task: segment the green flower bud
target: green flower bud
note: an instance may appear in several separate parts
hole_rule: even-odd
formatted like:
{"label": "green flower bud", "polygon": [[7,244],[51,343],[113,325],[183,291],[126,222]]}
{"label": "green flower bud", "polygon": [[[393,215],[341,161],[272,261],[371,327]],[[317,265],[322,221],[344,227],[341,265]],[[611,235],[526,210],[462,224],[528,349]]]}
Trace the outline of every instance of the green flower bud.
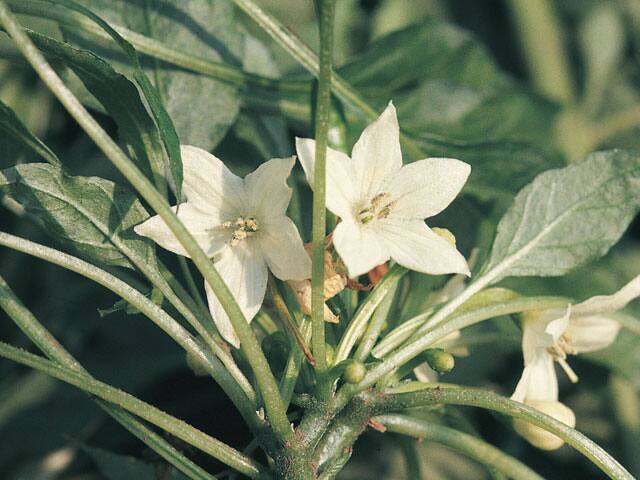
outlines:
{"label": "green flower bud", "polygon": [[356,384],[360,382],[364,377],[366,373],[366,369],[365,365],[361,362],[354,360],[347,365],[343,375],[343,379],[348,383],[352,384]]}
{"label": "green flower bud", "polygon": [[453,355],[439,348],[433,348],[425,351],[424,353],[425,359],[431,368],[438,373],[447,373],[454,369],[455,361]]}

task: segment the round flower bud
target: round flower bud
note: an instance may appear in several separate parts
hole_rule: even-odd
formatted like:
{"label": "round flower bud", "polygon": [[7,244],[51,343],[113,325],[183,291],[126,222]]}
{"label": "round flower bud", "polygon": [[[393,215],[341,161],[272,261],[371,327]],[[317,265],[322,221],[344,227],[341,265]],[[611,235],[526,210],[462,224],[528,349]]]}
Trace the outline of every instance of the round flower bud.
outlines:
{"label": "round flower bud", "polygon": [[356,384],[360,382],[364,377],[366,373],[366,369],[365,365],[361,362],[357,361],[351,361],[346,367],[343,375],[343,379],[348,383],[352,384]]}
{"label": "round flower bud", "polygon": [[447,373],[454,369],[455,364],[455,360],[452,354],[443,350],[439,348],[432,348],[434,349],[429,349],[424,352],[425,357],[427,362],[431,368],[435,371],[439,373]]}
{"label": "round flower bud", "polygon": [[[555,450],[561,447],[565,442],[555,435],[539,427],[520,419],[515,419],[514,424],[515,430],[532,445],[543,450]],[[525,403],[538,410],[573,428],[576,420],[573,411],[563,404],[557,401],[539,400],[527,400]]]}

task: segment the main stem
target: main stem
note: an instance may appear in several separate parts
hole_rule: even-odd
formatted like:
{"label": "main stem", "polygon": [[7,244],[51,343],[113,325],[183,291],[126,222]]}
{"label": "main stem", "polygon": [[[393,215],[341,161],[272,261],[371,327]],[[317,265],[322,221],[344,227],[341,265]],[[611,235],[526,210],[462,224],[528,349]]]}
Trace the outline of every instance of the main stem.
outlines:
{"label": "main stem", "polygon": [[316,371],[318,375],[318,395],[327,397],[326,387],[322,380],[327,368],[325,340],[324,309],[324,246],[326,230],[326,163],[331,90],[333,39],[333,22],[335,11],[335,0],[321,0],[319,4],[320,12],[320,68],[316,108],[315,129],[316,147],[315,158],[313,206],[312,274],[312,349],[316,362]]}
{"label": "main stem", "polygon": [[0,21],[12,38],[18,48],[43,81],[90,137],[116,167],[160,216],[185,249],[206,280],[211,286],[229,317],[242,345],[242,349],[255,375],[260,388],[269,420],[274,432],[281,441],[291,438],[293,434],[276,381],[265,357],[255,336],[233,296],[211,261],[162,196],[151,183],[91,116],[51,67],[20,26],[4,1],[0,0]]}

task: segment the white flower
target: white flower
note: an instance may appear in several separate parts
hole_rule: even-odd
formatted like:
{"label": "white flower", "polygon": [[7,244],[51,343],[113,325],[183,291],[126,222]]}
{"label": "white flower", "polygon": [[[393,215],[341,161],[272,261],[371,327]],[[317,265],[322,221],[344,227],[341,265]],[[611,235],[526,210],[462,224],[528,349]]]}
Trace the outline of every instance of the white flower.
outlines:
{"label": "white flower", "polygon": [[[234,296],[249,323],[261,307],[265,294],[269,267],[275,276],[283,280],[302,280],[310,277],[311,264],[296,226],[285,214],[292,193],[286,182],[295,161],[295,157],[269,160],[243,179],[235,175],[217,158],[204,150],[190,146],[181,146],[184,175],[183,191],[187,201],[175,208],[178,216],[206,253],[214,259],[216,268]],[[164,248],[181,255],[189,256],[174,235],[159,216],[154,216],[135,228],[136,233],[150,238]],[[239,340],[226,313],[209,285],[204,283],[211,314],[221,335],[235,347],[239,347]]]}
{"label": "white flower", "polygon": [[[558,362],[573,382],[577,382],[578,378],[566,361],[567,355],[594,351],[605,348],[614,341],[620,328],[618,322],[610,315],[623,308],[632,300],[640,295],[640,275],[611,296],[597,296],[565,309],[554,309],[532,312],[524,316],[522,345],[525,365],[521,378],[511,398],[531,405],[543,411],[552,412],[556,411],[568,422],[576,420],[558,407],[558,382],[554,366],[554,361]],[[554,448],[559,448],[563,442],[553,436],[558,441],[547,444]]]}
{"label": "white flower", "polygon": [[[391,103],[378,119],[366,128],[353,149],[351,159],[345,154],[329,148],[327,152],[326,204],[328,209],[342,219],[333,234],[333,244],[346,266],[350,277],[361,275],[390,259],[410,269],[429,274],[469,273],[465,259],[448,241],[435,233],[424,224],[424,219],[435,215],[448,206],[462,189],[470,172],[470,166],[460,160],[441,158],[429,158],[403,166],[399,137],[399,128],[394,107]],[[296,138],[297,152],[309,182],[313,186],[315,155],[315,140]]]}

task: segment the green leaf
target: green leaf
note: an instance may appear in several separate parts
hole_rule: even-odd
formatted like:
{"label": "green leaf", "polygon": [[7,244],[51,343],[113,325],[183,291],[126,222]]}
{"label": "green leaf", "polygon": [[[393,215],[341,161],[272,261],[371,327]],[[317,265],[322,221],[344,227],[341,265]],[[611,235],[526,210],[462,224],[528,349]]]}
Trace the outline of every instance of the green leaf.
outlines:
{"label": "green leaf", "polygon": [[636,152],[614,150],[590,154],[585,160],[562,169],[551,170],[540,175],[517,195],[513,204],[499,223],[490,259],[484,269],[494,282],[507,276],[557,276],[567,273],[573,268],[604,255],[620,238],[640,207],[640,155]]}
{"label": "green leaf", "polygon": [[[291,141],[284,118],[275,115],[261,114],[251,111],[242,111],[234,124],[233,131],[237,137],[252,144],[258,151],[264,159],[281,158],[291,155]],[[245,48],[243,62],[243,70],[275,78],[281,76],[269,51],[264,44],[250,34],[245,34]]]}
{"label": "green leaf", "polygon": [[137,160],[137,164],[147,175],[157,181],[162,179],[165,167],[165,154],[159,131],[144,105],[136,86],[123,75],[119,74],[106,62],[89,51],[76,48],[48,37],[32,32],[32,38],[36,44],[46,55],[64,63],[77,75],[87,89],[100,103],[118,125],[120,135],[133,152]]}
{"label": "green leaf", "polygon": [[[10,107],[0,100],[0,140],[2,144],[2,156],[9,154],[10,148],[14,143],[16,148],[27,147],[45,160],[53,165],[60,165],[60,161],[52,151],[25,126]],[[0,160],[13,162],[13,158],[4,158]]]}
{"label": "green leaf", "polygon": [[446,136],[448,140],[484,141],[506,140],[528,142],[547,151],[551,151],[551,123],[557,107],[527,91],[501,70],[488,51],[474,35],[454,25],[442,21],[428,20],[383,37],[369,46],[365,52],[339,71],[357,89],[368,97],[375,100],[378,107],[383,107],[390,99],[396,102],[402,127],[414,131]]}
{"label": "green leaf", "polygon": [[[241,65],[244,47],[243,38],[236,26],[235,13],[231,2],[224,0],[191,0],[187,2],[104,0],[80,0],[82,4],[103,16],[107,21],[124,26],[134,31],[170,44],[174,48],[208,59]],[[238,115],[240,104],[237,87],[213,79],[164,64],[153,59],[146,59],[143,63],[145,72],[153,81],[160,94],[163,103],[172,118],[182,143],[195,145],[211,151],[221,140]],[[129,75],[132,68],[118,55],[114,56],[113,48],[107,48],[106,53],[113,57],[120,72]],[[66,28],[65,35],[76,43],[94,50],[96,45]]]}
{"label": "green leaf", "polygon": [[136,263],[144,262],[148,265],[155,265],[155,252],[151,243],[133,233],[132,228],[149,217],[142,205],[133,194],[110,181],[96,177],[75,177],[67,175],[59,168],[48,164],[35,163],[20,165],[0,172],[0,190],[10,195],[30,213],[41,220],[50,234],[62,243],[70,246],[92,260],[103,264],[133,268],[132,258]]}

